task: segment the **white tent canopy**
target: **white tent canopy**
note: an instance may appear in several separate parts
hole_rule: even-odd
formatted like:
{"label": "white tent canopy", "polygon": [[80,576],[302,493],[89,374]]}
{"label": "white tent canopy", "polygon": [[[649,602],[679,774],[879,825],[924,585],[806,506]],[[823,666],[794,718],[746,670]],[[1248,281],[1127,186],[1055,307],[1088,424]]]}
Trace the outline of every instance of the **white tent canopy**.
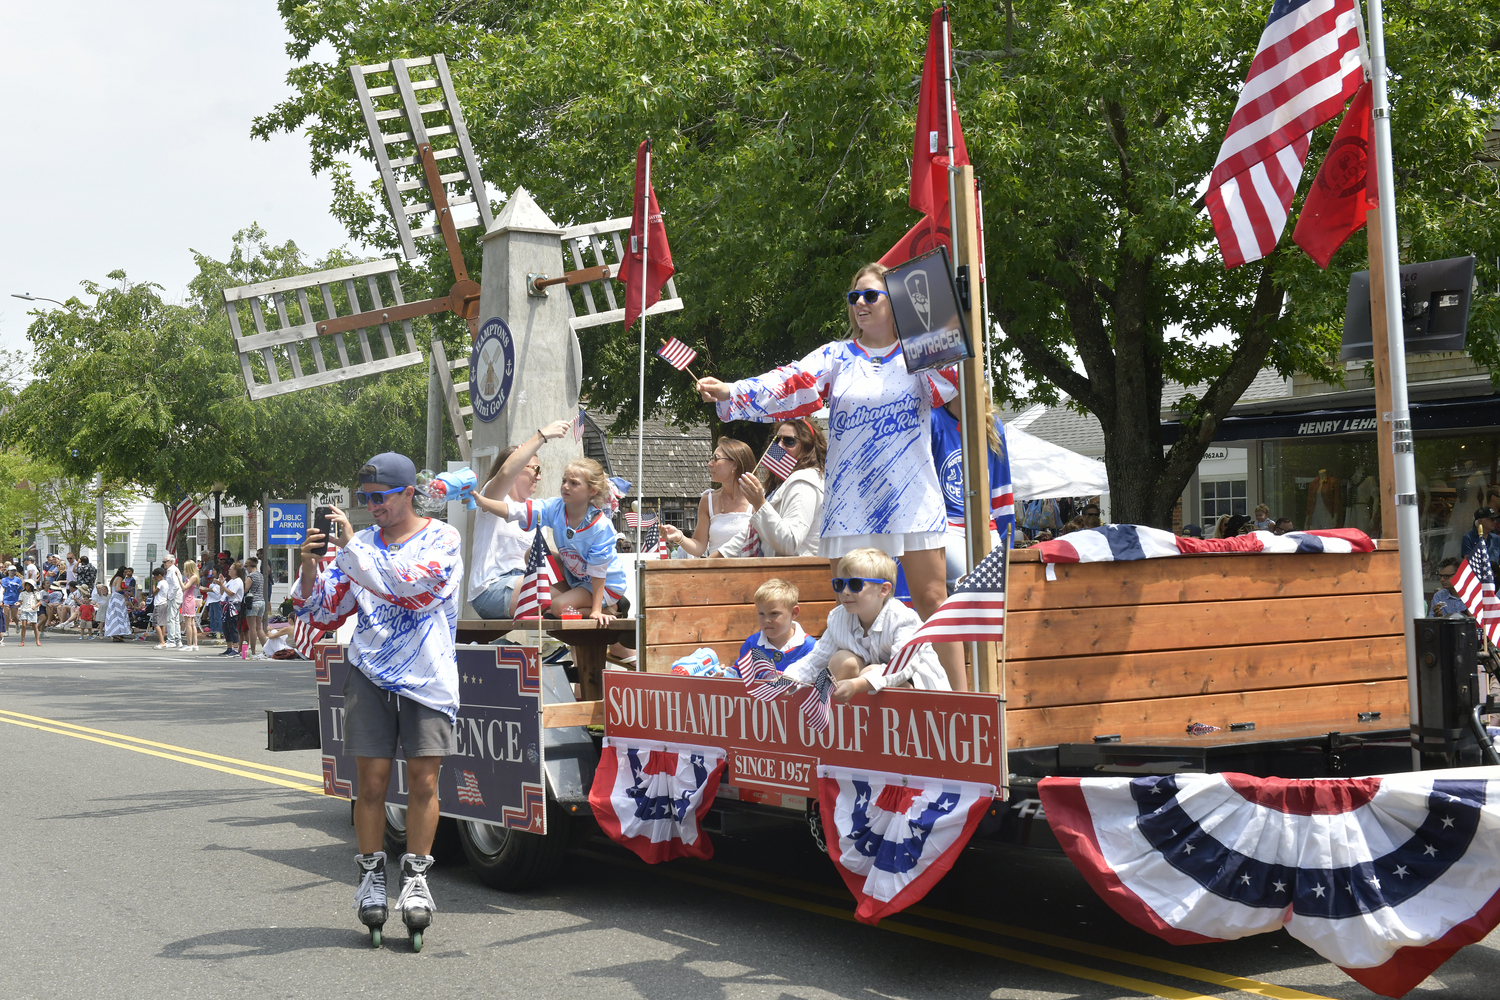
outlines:
{"label": "white tent canopy", "polygon": [[1018,427],[1006,425],[1006,437],[1015,499],[1019,501],[1047,498],[1092,496],[1107,493],[1109,486],[1104,463],[1041,439]]}

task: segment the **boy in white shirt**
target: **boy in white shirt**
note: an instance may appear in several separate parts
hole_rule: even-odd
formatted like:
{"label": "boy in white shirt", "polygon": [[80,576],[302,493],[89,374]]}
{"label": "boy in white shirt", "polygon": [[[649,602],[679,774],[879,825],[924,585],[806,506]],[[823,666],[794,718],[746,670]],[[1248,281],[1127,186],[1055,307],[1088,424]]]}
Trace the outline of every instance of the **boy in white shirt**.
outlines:
{"label": "boy in white shirt", "polygon": [[897,676],[884,676],[885,667],[923,623],[918,614],[892,597],[896,575],[895,559],[877,548],[861,548],[848,553],[839,561],[839,576],[831,582],[840,604],[830,612],[826,630],[811,652],[785,670],[786,675],[809,685],[826,668],[835,682],[833,697],[844,702],[857,693],[875,693],[889,686],[910,686],[920,690],[951,691],[947,675],[930,644],[926,644]]}

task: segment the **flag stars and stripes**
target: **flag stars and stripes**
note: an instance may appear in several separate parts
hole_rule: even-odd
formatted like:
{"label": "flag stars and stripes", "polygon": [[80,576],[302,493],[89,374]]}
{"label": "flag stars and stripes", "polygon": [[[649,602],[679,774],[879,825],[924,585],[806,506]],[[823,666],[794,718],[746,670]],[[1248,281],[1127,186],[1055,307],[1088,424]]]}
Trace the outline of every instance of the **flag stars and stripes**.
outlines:
{"label": "flag stars and stripes", "polygon": [[1273,882],[1274,891],[1279,892],[1286,892],[1287,884],[1284,882],[1278,880]]}
{"label": "flag stars and stripes", "polygon": [[1443,827],[1448,828],[1454,826],[1454,819],[1450,816],[1445,816],[1441,818]]}
{"label": "flag stars and stripes", "polygon": [[1316,897],[1320,898],[1324,897],[1326,890],[1325,886],[1320,884],[1313,887],[1313,892]]}
{"label": "flag stars and stripes", "polygon": [[1424,855],[1429,856],[1437,856],[1437,848],[1430,844],[1424,846]]}
{"label": "flag stars and stripes", "polygon": [[1403,865],[1398,865],[1396,868],[1394,873],[1400,878],[1404,880],[1407,874],[1409,874],[1409,869]]}

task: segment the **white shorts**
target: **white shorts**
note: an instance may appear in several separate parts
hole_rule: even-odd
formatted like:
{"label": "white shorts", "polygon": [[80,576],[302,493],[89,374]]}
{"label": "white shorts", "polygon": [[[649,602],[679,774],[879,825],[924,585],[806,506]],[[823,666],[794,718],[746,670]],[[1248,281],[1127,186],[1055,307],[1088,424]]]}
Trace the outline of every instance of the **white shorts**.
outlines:
{"label": "white shorts", "polygon": [[898,534],[872,534],[824,536],[820,539],[819,556],[830,559],[839,558],[858,548],[876,548],[898,559],[908,551],[943,549],[946,543],[946,530]]}

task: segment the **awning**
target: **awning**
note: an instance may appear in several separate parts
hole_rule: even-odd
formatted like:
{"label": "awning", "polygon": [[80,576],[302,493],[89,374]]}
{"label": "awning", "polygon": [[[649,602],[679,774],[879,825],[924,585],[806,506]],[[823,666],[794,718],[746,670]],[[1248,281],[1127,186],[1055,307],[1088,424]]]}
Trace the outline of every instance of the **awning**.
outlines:
{"label": "awning", "polygon": [[[1343,435],[1375,435],[1377,415],[1373,406],[1335,409],[1314,409],[1302,412],[1229,416],[1222,421],[1213,438],[1214,442],[1288,438],[1319,438]],[[1413,432],[1463,429],[1500,426],[1500,394],[1481,397],[1452,400],[1415,401],[1410,403]],[[1179,421],[1164,421],[1162,425],[1163,444],[1173,444],[1178,437],[1181,425]],[[1310,403],[1317,397],[1308,397]]]}

